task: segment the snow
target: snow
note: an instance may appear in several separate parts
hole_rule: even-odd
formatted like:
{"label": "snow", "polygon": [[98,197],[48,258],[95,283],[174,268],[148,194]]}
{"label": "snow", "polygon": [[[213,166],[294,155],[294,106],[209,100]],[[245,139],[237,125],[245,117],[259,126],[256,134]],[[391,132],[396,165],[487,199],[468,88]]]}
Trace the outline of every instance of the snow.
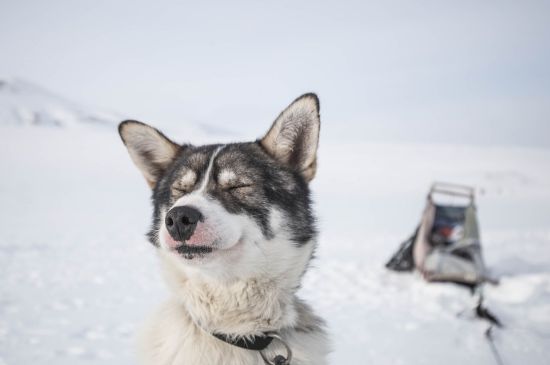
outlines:
{"label": "snow", "polygon": [[[321,234],[317,256],[300,292],[326,320],[334,343],[331,364],[495,364],[484,333],[488,325],[471,317],[474,301],[466,290],[447,284],[427,284],[417,275],[392,273],[384,269],[384,263],[418,223],[429,184],[435,179],[473,185],[477,190],[484,252],[489,269],[501,277],[501,285],[486,288],[487,304],[506,326],[495,332],[496,344],[506,364],[547,364],[550,348],[550,149],[508,147],[480,147],[448,145],[362,143],[346,144],[323,134],[321,138],[318,176],[312,185]],[[77,117],[60,117],[58,122],[71,128],[30,127],[28,123],[0,123],[0,202],[0,364],[135,364],[133,337],[142,320],[168,295],[159,274],[153,248],[144,240],[150,217],[149,189],[138,171],[134,168],[116,132],[115,124],[82,124]],[[235,139],[219,131],[210,133],[180,125],[173,129],[175,139],[198,142]]]}

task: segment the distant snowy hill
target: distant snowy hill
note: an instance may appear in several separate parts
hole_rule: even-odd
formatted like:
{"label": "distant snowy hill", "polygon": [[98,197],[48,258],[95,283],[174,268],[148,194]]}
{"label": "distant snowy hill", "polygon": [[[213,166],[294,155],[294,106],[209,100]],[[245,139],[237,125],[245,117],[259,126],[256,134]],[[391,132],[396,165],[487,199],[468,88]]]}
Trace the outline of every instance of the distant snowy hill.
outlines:
{"label": "distant snowy hill", "polygon": [[[20,78],[0,78],[0,126],[10,127],[27,126],[37,126],[68,127],[72,128],[80,126],[105,126],[115,132],[117,124],[124,119],[135,119],[147,122],[142,116],[132,115],[132,110],[127,111],[123,114],[112,111],[107,111],[84,105],[57,94],[41,86]],[[234,136],[229,130],[206,123],[183,121],[177,124],[163,125],[161,121],[154,121],[153,125],[174,136],[176,141],[187,142],[191,139],[205,143],[217,143],[221,140],[230,141]],[[250,136],[251,140],[257,136]]]}
{"label": "distant snowy hill", "polygon": [[42,87],[22,79],[15,78],[11,79],[0,79],[0,125],[36,125],[66,127],[83,123],[102,124],[112,125],[123,118],[115,113],[91,110],[79,104],[58,95]]}

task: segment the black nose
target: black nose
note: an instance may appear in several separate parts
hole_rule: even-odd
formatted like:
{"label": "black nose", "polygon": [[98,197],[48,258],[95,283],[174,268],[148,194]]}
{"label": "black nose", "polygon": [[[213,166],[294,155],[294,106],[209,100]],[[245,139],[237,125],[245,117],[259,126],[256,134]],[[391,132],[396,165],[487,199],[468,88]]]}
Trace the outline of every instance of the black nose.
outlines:
{"label": "black nose", "polygon": [[182,241],[182,242],[190,238],[195,230],[197,224],[202,218],[202,214],[196,208],[189,206],[179,206],[171,209],[167,214],[165,219],[165,223],[169,233],[175,241]]}

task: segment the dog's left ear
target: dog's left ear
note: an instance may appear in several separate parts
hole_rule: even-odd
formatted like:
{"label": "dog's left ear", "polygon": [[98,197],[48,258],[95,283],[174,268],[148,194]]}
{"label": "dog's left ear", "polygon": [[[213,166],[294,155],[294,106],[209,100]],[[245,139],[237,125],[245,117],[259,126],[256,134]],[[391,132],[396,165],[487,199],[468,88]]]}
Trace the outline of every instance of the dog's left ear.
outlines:
{"label": "dog's left ear", "polygon": [[289,105],[277,118],[268,132],[259,142],[263,147],[271,156],[300,173],[307,182],[311,181],[315,175],[316,169],[316,156],[318,144],[320,127],[319,104],[318,98],[314,93],[310,93],[301,96]]}

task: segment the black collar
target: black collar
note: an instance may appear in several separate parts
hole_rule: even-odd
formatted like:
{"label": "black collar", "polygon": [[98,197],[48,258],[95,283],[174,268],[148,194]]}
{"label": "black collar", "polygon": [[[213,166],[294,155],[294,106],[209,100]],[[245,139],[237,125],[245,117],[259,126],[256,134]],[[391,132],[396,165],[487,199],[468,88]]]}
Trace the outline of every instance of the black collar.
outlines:
{"label": "black collar", "polygon": [[250,350],[261,351],[265,349],[269,346],[273,339],[274,338],[266,334],[262,336],[258,336],[248,337],[247,339],[243,338],[234,339],[225,334],[213,333],[213,335],[220,340],[237,347]]}

